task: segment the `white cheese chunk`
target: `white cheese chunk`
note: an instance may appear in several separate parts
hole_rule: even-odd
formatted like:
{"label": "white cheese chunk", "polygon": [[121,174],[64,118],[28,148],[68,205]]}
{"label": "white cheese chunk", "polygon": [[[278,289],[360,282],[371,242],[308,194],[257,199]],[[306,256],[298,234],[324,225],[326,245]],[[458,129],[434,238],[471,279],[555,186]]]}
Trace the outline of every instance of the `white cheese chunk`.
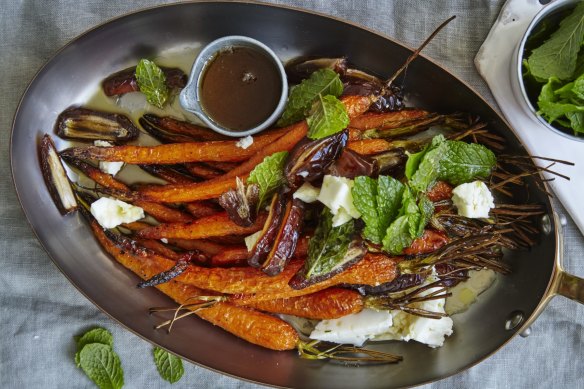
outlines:
{"label": "white cheese chunk", "polygon": [[321,189],[317,199],[329,208],[334,216],[335,215],[339,214],[340,210],[343,210],[345,214],[333,219],[333,227],[335,227],[343,224],[352,218],[359,218],[361,215],[355,207],[353,202],[353,198],[351,193],[351,189],[354,181],[344,177],[338,177],[329,175],[325,175],[323,181]]}
{"label": "white cheese chunk", "polygon": [[239,140],[236,144],[237,147],[244,149],[246,149],[252,145],[254,141],[253,137],[250,135],[247,136],[239,139]]}
{"label": "white cheese chunk", "polygon": [[358,313],[349,315],[336,319],[328,320],[324,320],[318,323],[310,335],[311,339],[326,341],[343,344],[352,344],[356,346],[362,346],[366,340],[373,338],[376,335],[385,332],[392,324],[392,315],[387,311],[377,311],[370,309],[365,309]]}
{"label": "white cheese chunk", "polygon": [[144,210],[140,208],[116,199],[103,197],[92,203],[90,209],[91,214],[93,215],[101,226],[105,228],[113,228],[124,223],[130,223],[138,220],[144,218]]}
{"label": "white cheese chunk", "polygon": [[255,233],[245,237],[244,239],[247,249],[248,252],[251,252],[261,235],[262,231],[259,231]]}
{"label": "white cheese chunk", "polygon": [[315,187],[306,181],[301,187],[297,189],[293,196],[294,199],[299,199],[306,203],[311,203],[316,202],[320,193],[320,188]]}
{"label": "white cheese chunk", "polygon": [[[396,310],[391,312],[393,324],[386,332],[377,336],[375,340],[400,340],[405,341],[414,340],[426,344],[431,347],[439,347],[443,345],[445,338],[453,333],[453,320],[449,317],[443,317],[439,319],[431,319],[409,314],[400,310]],[[445,299],[437,299],[417,303],[414,307],[432,312],[441,313],[445,313]],[[428,277],[424,284],[428,284],[437,280],[436,274],[434,274]],[[438,290],[437,288],[432,288],[419,295],[423,296]]]}
{"label": "white cheese chunk", "polygon": [[458,211],[458,214],[470,218],[488,218],[490,209],[495,207],[493,197],[486,185],[486,184],[481,181],[474,181],[474,182],[462,184],[453,189],[453,193],[452,200]]}
{"label": "white cheese chunk", "polygon": [[[113,176],[117,174],[122,168],[125,162],[117,162],[99,161],[99,169],[103,172],[109,174]],[[110,142],[99,140],[94,141],[94,146],[105,147],[111,147],[113,146]]]}
{"label": "white cheese chunk", "polygon": [[473,270],[469,271],[469,276],[468,280],[461,282],[449,290],[453,294],[446,299],[445,309],[446,313],[450,315],[465,311],[472,304],[476,301],[478,296],[492,285],[496,278],[496,274],[493,270],[487,269],[476,271]]}

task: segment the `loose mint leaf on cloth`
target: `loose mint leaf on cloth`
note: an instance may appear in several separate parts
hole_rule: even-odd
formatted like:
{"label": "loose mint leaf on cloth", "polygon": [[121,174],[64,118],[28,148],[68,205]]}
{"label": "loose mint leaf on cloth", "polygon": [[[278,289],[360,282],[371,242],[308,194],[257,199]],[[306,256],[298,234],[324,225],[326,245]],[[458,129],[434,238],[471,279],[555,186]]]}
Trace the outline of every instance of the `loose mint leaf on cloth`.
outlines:
{"label": "loose mint leaf on cloth", "polygon": [[285,179],[283,171],[288,152],[282,151],[273,154],[267,157],[251,171],[247,181],[248,184],[257,184],[260,192],[258,206],[261,207],[265,202],[285,181]]}
{"label": "loose mint leaf on cloth", "polygon": [[88,331],[84,335],[74,337],[77,344],[77,351],[75,355],[75,361],[77,366],[80,367],[79,360],[80,352],[86,344],[98,343],[106,345],[113,347],[113,337],[111,333],[107,330],[103,328],[98,327]]}
{"label": "loose mint leaf on cloth", "polygon": [[182,362],[180,358],[158,347],[154,347],[153,352],[154,358],[157,369],[161,377],[165,380],[171,383],[174,383],[180,380],[184,373],[184,368]]}
{"label": "loose mint leaf on cloth", "polygon": [[386,176],[381,176],[376,180],[367,176],[361,176],[355,178],[354,184],[352,190],[353,201],[356,208],[361,213],[361,217],[365,223],[363,235],[366,239],[376,244],[380,244],[384,237],[387,229],[397,214],[400,208],[402,195],[404,189],[404,185],[396,179]]}
{"label": "loose mint leaf on cloth", "polygon": [[135,72],[137,83],[141,92],[145,95],[148,102],[162,109],[169,96],[169,90],[166,84],[166,78],[162,70],[153,62],[143,58],[138,64]]}
{"label": "loose mint leaf on cloth", "polygon": [[343,90],[343,85],[337,73],[330,69],[322,69],[312,73],[308,79],[303,80],[300,84],[293,87],[290,92],[285,110],[278,122],[277,125],[281,127],[289,125],[304,119],[311,108],[314,101],[319,95],[323,96],[330,95],[337,97],[341,95]]}
{"label": "loose mint leaf on cloth", "polygon": [[311,139],[320,139],[334,134],[341,131],[347,127],[349,123],[349,118],[347,113],[345,107],[338,98],[332,95],[318,95],[307,118],[308,129],[307,137]]}
{"label": "loose mint leaf on cloth", "polygon": [[483,145],[472,143],[467,143],[460,141],[445,141],[445,152],[439,162],[439,172],[438,179],[446,181],[454,185],[458,185],[464,183],[472,181],[478,178],[488,178],[496,164],[496,157],[494,153]]}
{"label": "loose mint leaf on cloth", "polygon": [[89,378],[101,389],[120,389],[124,384],[124,378],[120,360],[118,356],[109,345],[98,343],[93,343],[84,345],[79,354],[79,365]]}
{"label": "loose mint leaf on cloth", "polygon": [[333,219],[333,215],[329,209],[325,207],[319,218],[319,223],[316,229],[313,237],[309,241],[306,278],[322,275],[329,273],[338,263],[342,261],[347,251],[352,240],[355,229],[354,218],[345,223],[337,227],[332,227]]}
{"label": "loose mint leaf on cloth", "polygon": [[562,21],[558,30],[554,32],[544,44],[533,50],[528,59],[529,68],[532,75],[541,79],[548,79],[551,77],[556,77],[563,80],[567,80],[573,77],[577,64],[577,58],[584,36],[584,3],[580,2],[571,14]]}

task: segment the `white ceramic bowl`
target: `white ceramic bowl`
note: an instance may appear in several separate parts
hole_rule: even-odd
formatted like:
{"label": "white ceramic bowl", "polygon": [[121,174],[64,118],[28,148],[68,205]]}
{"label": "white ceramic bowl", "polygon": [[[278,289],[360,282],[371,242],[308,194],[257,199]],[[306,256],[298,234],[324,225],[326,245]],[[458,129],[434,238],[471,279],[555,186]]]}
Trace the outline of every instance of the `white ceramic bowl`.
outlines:
{"label": "white ceramic bowl", "polygon": [[513,59],[511,62],[511,79],[512,87],[515,97],[529,117],[538,123],[543,125],[552,131],[572,140],[584,142],[584,135],[580,136],[575,135],[570,129],[563,130],[552,125],[537,113],[538,109],[531,101],[523,80],[523,69],[522,64],[525,45],[531,34],[542,21],[547,18],[556,15],[560,12],[573,8],[579,3],[579,0],[555,0],[544,7],[533,19],[515,50]]}

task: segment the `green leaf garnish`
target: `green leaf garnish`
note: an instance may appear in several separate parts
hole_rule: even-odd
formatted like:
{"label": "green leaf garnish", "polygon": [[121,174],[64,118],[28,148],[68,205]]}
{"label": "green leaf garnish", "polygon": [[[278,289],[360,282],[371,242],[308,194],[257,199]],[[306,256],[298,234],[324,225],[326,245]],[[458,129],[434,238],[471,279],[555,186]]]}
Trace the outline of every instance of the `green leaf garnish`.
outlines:
{"label": "green leaf garnish", "polygon": [[[496,164],[496,158],[493,152],[482,145],[457,141],[445,140],[443,136],[439,135],[434,138],[429,147],[420,159],[416,170],[411,169],[409,173],[411,177],[409,181],[410,186],[417,192],[424,192],[431,188],[437,180],[443,180],[455,185],[471,181],[478,178],[487,178]],[[410,158],[420,158],[415,153]],[[416,165],[411,163],[410,166]]]}
{"label": "green leaf garnish", "polygon": [[311,109],[310,114],[307,118],[308,129],[307,137],[311,139],[320,139],[334,134],[341,131],[347,127],[349,123],[349,118],[344,105],[335,96],[329,95],[318,95],[318,96]]}
{"label": "green leaf garnish", "polygon": [[165,380],[171,383],[174,383],[180,380],[184,373],[184,368],[182,362],[180,358],[158,347],[154,347],[153,352],[154,358],[157,369],[161,377]]}
{"label": "green leaf garnish", "polygon": [[570,79],[573,75],[577,65],[577,58],[584,36],[584,3],[580,3],[569,16],[562,21],[558,30],[554,32],[546,42],[538,48],[534,49],[528,59],[529,68],[532,75],[537,78],[544,79],[548,79],[553,76],[563,80]]}
{"label": "green leaf garnish", "polygon": [[84,345],[79,354],[79,365],[89,378],[101,389],[120,389],[124,384],[124,378],[120,360],[118,356],[109,345],[98,343],[93,343]]}
{"label": "green leaf garnish", "polygon": [[247,184],[256,184],[259,188],[259,196],[258,207],[262,207],[271,196],[285,181],[284,172],[283,172],[288,152],[282,151],[273,154],[267,157],[252,170],[247,180]]}
{"label": "green leaf garnish", "polygon": [[298,85],[291,88],[286,107],[282,116],[276,124],[281,127],[289,125],[304,119],[311,108],[314,101],[319,95],[323,96],[330,95],[337,97],[341,95],[343,90],[343,85],[337,73],[330,69],[323,69],[313,72],[309,78],[304,80]]}
{"label": "green leaf garnish", "polygon": [[332,227],[333,219],[333,215],[329,209],[325,207],[319,218],[319,223],[315,231],[314,235],[309,242],[306,278],[327,274],[337,265],[342,261],[347,252],[352,239],[355,228],[353,219],[337,227]]}
{"label": "green leaf garnish", "polygon": [[401,204],[401,200],[404,189],[404,185],[396,179],[386,176],[380,176],[377,180],[367,176],[355,177],[352,194],[354,205],[361,214],[361,218],[365,223],[365,228],[363,231],[364,238],[376,244],[380,244],[385,236],[387,229],[399,211]]}
{"label": "green leaf garnish", "polygon": [[75,361],[77,366],[80,367],[79,360],[79,355],[84,346],[88,344],[94,343],[98,343],[106,345],[113,347],[113,337],[111,333],[107,330],[103,328],[97,327],[90,330],[83,335],[74,337],[77,345],[77,351],[75,355]]}
{"label": "green leaf garnish", "polygon": [[141,92],[145,95],[148,102],[162,109],[169,96],[169,90],[166,84],[166,77],[162,70],[153,62],[143,58],[138,64],[135,72],[137,83]]}

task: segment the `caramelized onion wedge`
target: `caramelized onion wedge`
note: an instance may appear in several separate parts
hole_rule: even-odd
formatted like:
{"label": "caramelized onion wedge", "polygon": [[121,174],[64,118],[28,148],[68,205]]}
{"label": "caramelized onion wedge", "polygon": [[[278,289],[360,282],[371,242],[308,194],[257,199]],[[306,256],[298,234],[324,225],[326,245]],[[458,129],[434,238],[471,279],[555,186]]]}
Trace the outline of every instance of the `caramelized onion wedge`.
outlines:
{"label": "caramelized onion wedge", "polygon": [[[131,92],[139,91],[139,89],[135,75],[136,67],[134,66],[115,73],[106,78],[102,83],[103,90],[106,96],[111,96],[120,95]],[[181,70],[177,68],[171,68],[161,67],[161,69],[165,75],[166,79],[166,85],[170,88],[184,88],[187,82],[187,75]]]}
{"label": "caramelized onion wedge", "polygon": [[278,232],[278,228],[282,219],[287,200],[282,195],[275,194],[272,200],[268,216],[260,235],[251,252],[248,262],[250,266],[258,268],[264,263],[272,247]]}
{"label": "caramelized onion wedge", "polygon": [[342,272],[361,260],[366,255],[367,251],[363,242],[361,239],[356,239],[350,244],[346,254],[340,262],[328,273],[312,277],[306,278],[306,265],[297,273],[292,278],[289,282],[290,287],[297,290],[303,289],[328,279]]}
{"label": "caramelized onion wedge", "polygon": [[81,107],[70,107],[61,113],[57,119],[55,126],[55,131],[58,136],[65,139],[86,140],[104,140],[118,142],[122,142],[135,139],[139,135],[139,131],[129,118],[124,115],[93,110]]}
{"label": "caramelized onion wedge", "polygon": [[315,141],[306,138],[298,143],[292,150],[288,159],[288,162],[284,168],[284,174],[291,189],[296,189],[301,186],[304,182],[311,182],[319,179],[324,175],[327,168],[339,157],[347,142],[348,138],[348,133],[346,130]]}
{"label": "caramelized onion wedge", "polygon": [[76,210],[79,207],[69,180],[53,141],[49,135],[45,134],[41,140],[39,146],[40,161],[43,177],[55,204],[61,213],[64,215]]}
{"label": "caramelized onion wedge", "polygon": [[284,268],[294,254],[301,233],[305,207],[303,201],[296,199],[291,199],[288,202],[272,248],[267,258],[262,267],[263,272],[271,276],[281,273]]}

